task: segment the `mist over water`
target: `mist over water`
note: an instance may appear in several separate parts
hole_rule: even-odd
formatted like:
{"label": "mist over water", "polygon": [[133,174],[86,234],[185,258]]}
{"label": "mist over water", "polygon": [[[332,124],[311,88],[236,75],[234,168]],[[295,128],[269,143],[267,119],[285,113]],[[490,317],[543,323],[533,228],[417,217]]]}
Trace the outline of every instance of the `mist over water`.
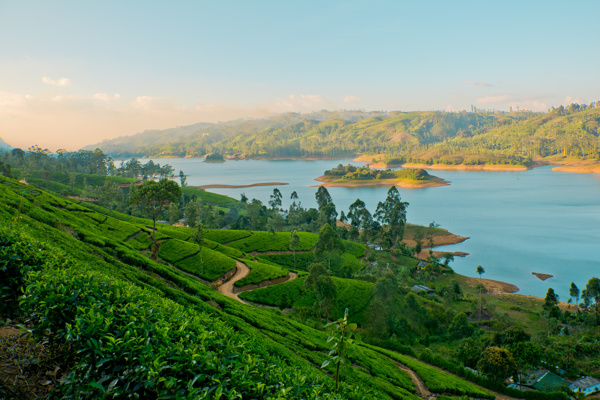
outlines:
{"label": "mist over water", "polygon": [[[426,225],[433,221],[453,233],[471,238],[462,244],[435,248],[439,250],[468,252],[469,256],[462,258],[457,257],[451,265],[456,272],[469,276],[476,276],[476,265],[482,265],[486,272],[482,277],[514,283],[521,293],[544,297],[550,286],[559,294],[561,300],[566,301],[571,281],[582,290],[590,277],[600,275],[600,177],[596,174],[574,174],[552,171],[552,167],[542,167],[527,171],[459,171],[429,170],[430,173],[451,182],[450,186],[419,189],[399,189],[403,200],[409,202],[408,222]],[[202,159],[154,159],[159,163],[172,165],[177,173],[182,169],[188,176],[187,181],[190,186],[213,184],[241,185],[264,182],[286,182],[290,185],[277,186],[283,195],[284,208],[289,207],[291,193],[296,190],[303,207],[315,207],[316,179],[326,170],[341,164],[359,164],[350,160],[282,161],[241,160],[222,163],[204,163]],[[385,199],[389,187],[369,187],[355,188],[329,187],[329,191],[338,211],[347,212],[349,205],[358,198],[365,202],[369,211],[374,212],[378,202]],[[250,199],[257,198],[266,204],[275,186],[236,189],[210,189],[210,191],[239,199],[242,192]],[[553,278],[543,281],[535,277],[532,272],[552,274]]]}

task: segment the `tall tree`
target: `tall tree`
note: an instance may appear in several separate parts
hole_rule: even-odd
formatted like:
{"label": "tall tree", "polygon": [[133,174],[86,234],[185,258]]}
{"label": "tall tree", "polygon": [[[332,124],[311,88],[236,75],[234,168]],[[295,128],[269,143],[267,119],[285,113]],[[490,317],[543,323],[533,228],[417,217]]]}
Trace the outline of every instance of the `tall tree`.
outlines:
{"label": "tall tree", "polygon": [[479,282],[480,280],[479,287],[479,316],[481,317],[483,309],[482,294],[482,288],[483,286],[481,282],[481,276],[484,272],[485,274],[485,269],[480,265],[478,265],[476,269],[477,274],[479,274]]}
{"label": "tall tree", "polygon": [[317,191],[315,195],[316,200],[318,205],[318,218],[319,226],[323,226],[325,224],[329,224],[335,226],[338,213],[337,212],[334,204],[330,195],[328,191],[324,186],[320,186]]}
{"label": "tall tree", "polygon": [[280,209],[282,205],[282,195],[278,188],[274,188],[276,189],[273,189],[273,193],[270,197],[269,205],[270,205],[273,211],[276,211]]}
{"label": "tall tree", "polygon": [[294,269],[296,269],[296,256],[295,258],[296,251],[300,243],[300,239],[298,233],[294,230],[293,230],[290,235],[290,240],[289,249],[292,250],[293,254],[293,261]]}
{"label": "tall tree", "polygon": [[181,170],[179,171],[180,183],[181,187],[186,187],[187,185],[187,178],[183,171]]}
{"label": "tall tree", "polygon": [[375,216],[382,225],[387,225],[387,233],[394,238],[394,246],[402,240],[406,221],[406,210],[409,204],[409,203],[401,201],[401,197],[396,187],[392,186],[389,190],[385,202],[379,202],[376,209]]}
{"label": "tall tree", "polygon": [[571,298],[571,299],[575,299],[575,301],[576,307],[579,303],[580,291],[579,289],[574,282],[571,282],[571,285],[569,290],[569,294]]}
{"label": "tall tree", "polygon": [[163,179],[157,182],[155,181],[146,181],[132,192],[130,199],[131,204],[139,205],[142,209],[153,221],[154,258],[157,259],[158,251],[156,236],[156,220],[164,211],[167,206],[172,202],[176,202],[181,193],[181,189],[177,183],[167,179]]}
{"label": "tall tree", "polygon": [[199,246],[199,251],[201,263],[201,274],[204,274],[204,270],[203,257],[202,250],[204,242],[204,232],[202,224],[200,221],[197,221],[191,235],[190,240],[195,243]]}
{"label": "tall tree", "polygon": [[594,300],[594,308],[596,323],[596,325],[600,325],[599,315],[600,301],[600,279],[596,277],[592,277],[587,283],[585,289],[586,295]]}
{"label": "tall tree", "polygon": [[112,216],[114,206],[114,202],[117,197],[119,189],[117,185],[109,178],[107,177],[101,190],[102,197],[105,203],[108,207],[110,211],[110,215]]}
{"label": "tall tree", "polygon": [[319,233],[319,235],[317,243],[315,247],[315,253],[318,257],[325,252],[327,253],[328,257],[328,274],[331,275],[331,257],[334,252],[339,251],[343,251],[344,247],[343,243],[339,237],[336,230],[332,228],[330,224],[324,224]]}

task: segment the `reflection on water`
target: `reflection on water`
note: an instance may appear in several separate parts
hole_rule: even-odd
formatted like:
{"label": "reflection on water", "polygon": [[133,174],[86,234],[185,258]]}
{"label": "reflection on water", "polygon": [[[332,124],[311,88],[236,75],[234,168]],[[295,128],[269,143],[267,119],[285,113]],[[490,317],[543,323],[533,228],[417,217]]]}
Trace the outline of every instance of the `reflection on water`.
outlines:
{"label": "reflection on water", "polygon": [[[427,224],[434,221],[455,234],[471,237],[466,242],[452,246],[446,246],[446,250],[469,252],[469,257],[457,258],[451,266],[459,273],[476,277],[475,269],[477,265],[485,266],[485,278],[505,281],[518,285],[520,293],[543,296],[550,286],[566,301],[572,280],[581,290],[591,276],[600,276],[600,177],[596,174],[572,174],[552,171],[551,167],[543,167],[528,171],[511,171],[501,172],[432,170],[428,172],[451,182],[450,186],[421,189],[399,189],[403,200],[409,202],[408,219],[411,223]],[[347,164],[352,160],[286,161],[263,161],[253,160],[231,161],[218,164],[204,163],[198,159],[157,159],[162,164],[171,164],[178,172],[181,168],[188,176],[188,185],[223,184],[235,185],[265,182],[288,182],[287,186],[278,187],[284,196],[284,207],[289,206],[289,195],[296,190],[304,207],[315,207],[316,178],[340,163]],[[371,212],[375,210],[377,203],[384,200],[389,187],[373,187],[353,188],[331,187],[329,191],[339,211],[347,211],[349,205],[358,198],[364,201]],[[254,187],[241,189],[211,189],[211,191],[240,199],[241,192],[267,203],[274,187]],[[543,281],[533,276],[532,272],[552,274],[553,278]]]}

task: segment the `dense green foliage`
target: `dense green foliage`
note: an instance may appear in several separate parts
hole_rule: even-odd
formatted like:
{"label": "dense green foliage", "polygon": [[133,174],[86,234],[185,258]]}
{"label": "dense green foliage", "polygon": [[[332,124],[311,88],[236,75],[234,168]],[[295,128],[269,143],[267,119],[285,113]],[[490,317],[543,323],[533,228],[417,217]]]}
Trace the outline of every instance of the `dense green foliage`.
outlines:
{"label": "dense green foliage", "polygon": [[[365,246],[345,240],[343,252],[332,260],[332,281],[333,296],[324,303],[320,287],[305,284],[313,273],[301,275],[298,279],[239,294],[248,301],[278,307],[283,311],[246,306],[225,297],[195,277],[214,281],[234,268],[238,257],[252,269],[247,282],[239,281],[239,286],[287,276],[292,258],[289,233],[262,232],[207,230],[214,240],[204,239],[201,256],[188,228],[157,224],[160,261],[149,260],[149,221],[99,207],[62,198],[0,176],[1,265],[11,284],[2,288],[3,299],[9,299],[2,315],[19,314],[32,322],[31,328],[40,338],[43,331],[61,365],[63,381],[55,381],[56,395],[68,397],[79,391],[85,399],[137,392],[148,399],[163,394],[184,397],[207,392],[213,399],[218,389],[230,397],[268,398],[277,396],[299,398],[416,398],[414,385],[394,363],[400,355],[360,344],[340,370],[341,390],[334,392],[331,366],[319,370],[331,348],[322,329],[323,320],[339,319],[347,306],[351,322],[360,324],[360,331],[369,342],[412,353],[428,348],[441,352],[449,370],[462,372],[460,348],[471,348],[481,355],[487,347],[502,347],[523,359],[515,337],[543,351],[545,361],[561,366],[577,340],[577,356],[573,355],[567,370],[577,357],[577,371],[593,371],[595,361],[588,354],[597,354],[593,331],[585,331],[586,324],[594,324],[595,285],[586,286],[584,301],[576,314],[531,306],[524,314],[515,313],[529,305],[508,306],[492,295],[486,301],[499,303],[497,313],[490,303],[483,306],[490,319],[478,322],[471,310],[477,302],[476,289],[470,289],[458,275],[453,275],[432,254],[424,268],[415,268],[410,249],[401,244],[391,251],[370,251],[368,263],[357,258],[365,255]],[[462,380],[408,358],[405,362],[437,393],[467,394],[480,399],[490,395]],[[513,324],[529,324],[544,334],[534,339],[526,335],[515,335],[505,328]],[[234,355],[214,369],[213,345]],[[220,243],[249,242],[258,254],[250,255]],[[435,288],[437,295],[416,294],[408,288],[416,282]],[[317,235],[299,231],[299,242],[309,250],[313,248]],[[318,262],[312,252],[297,252],[297,264]],[[489,385],[499,384],[461,372],[461,376]],[[19,309],[16,298],[26,289],[28,298]],[[213,377],[220,380],[196,387],[194,383]],[[440,358],[429,355],[428,361],[440,365]],[[145,379],[139,386],[129,382]],[[128,356],[127,352],[139,354],[138,358]],[[559,331],[561,325],[572,332]],[[294,387],[284,395],[283,388]]]}
{"label": "dense green foliage", "polygon": [[[230,243],[229,246],[240,250],[244,252],[289,251],[290,236],[290,232],[278,232],[274,235],[268,232],[254,231],[252,235]],[[307,251],[312,249],[316,243],[318,238],[317,235],[306,232],[298,232],[298,236],[300,237],[300,242],[297,249],[299,251]]]}

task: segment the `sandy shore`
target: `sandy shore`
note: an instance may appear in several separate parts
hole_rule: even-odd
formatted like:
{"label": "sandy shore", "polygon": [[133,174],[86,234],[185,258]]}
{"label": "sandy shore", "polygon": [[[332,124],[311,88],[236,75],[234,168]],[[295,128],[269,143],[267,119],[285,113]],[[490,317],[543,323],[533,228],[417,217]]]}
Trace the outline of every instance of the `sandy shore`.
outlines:
{"label": "sandy shore", "polygon": [[432,165],[412,163],[407,163],[402,166],[405,168],[420,168],[424,169],[447,170],[455,170],[478,171],[525,171],[533,168],[530,167],[515,165],[492,164],[478,165],[454,165],[436,164]]}
{"label": "sandy shore", "polygon": [[600,173],[600,164],[590,164],[592,165],[572,166],[574,165],[568,166],[561,166],[555,167],[551,170],[555,171],[559,171],[573,173]]}
{"label": "sandy shore", "polygon": [[500,281],[488,279],[482,279],[470,277],[467,277],[467,284],[472,287],[476,287],[479,283],[483,284],[486,289],[488,293],[495,294],[500,294],[515,293],[519,291],[519,288],[515,285],[508,283]]}
{"label": "sandy shore", "polygon": [[207,189],[218,188],[232,189],[245,188],[261,186],[280,186],[289,185],[289,183],[277,182],[264,182],[262,183],[257,183],[245,185],[233,185],[217,184],[213,184],[198,186],[191,186],[189,187],[205,190]]}
{"label": "sandy shore", "polygon": [[402,180],[394,179],[366,180],[368,181],[351,181],[345,182],[340,180],[332,181],[328,178],[324,176],[314,179],[325,183],[312,186],[315,187],[321,186],[328,187],[353,187],[376,186],[395,186],[405,188],[420,188],[446,186],[451,183],[440,178],[434,177],[431,180],[424,183],[416,184],[409,183]]}

